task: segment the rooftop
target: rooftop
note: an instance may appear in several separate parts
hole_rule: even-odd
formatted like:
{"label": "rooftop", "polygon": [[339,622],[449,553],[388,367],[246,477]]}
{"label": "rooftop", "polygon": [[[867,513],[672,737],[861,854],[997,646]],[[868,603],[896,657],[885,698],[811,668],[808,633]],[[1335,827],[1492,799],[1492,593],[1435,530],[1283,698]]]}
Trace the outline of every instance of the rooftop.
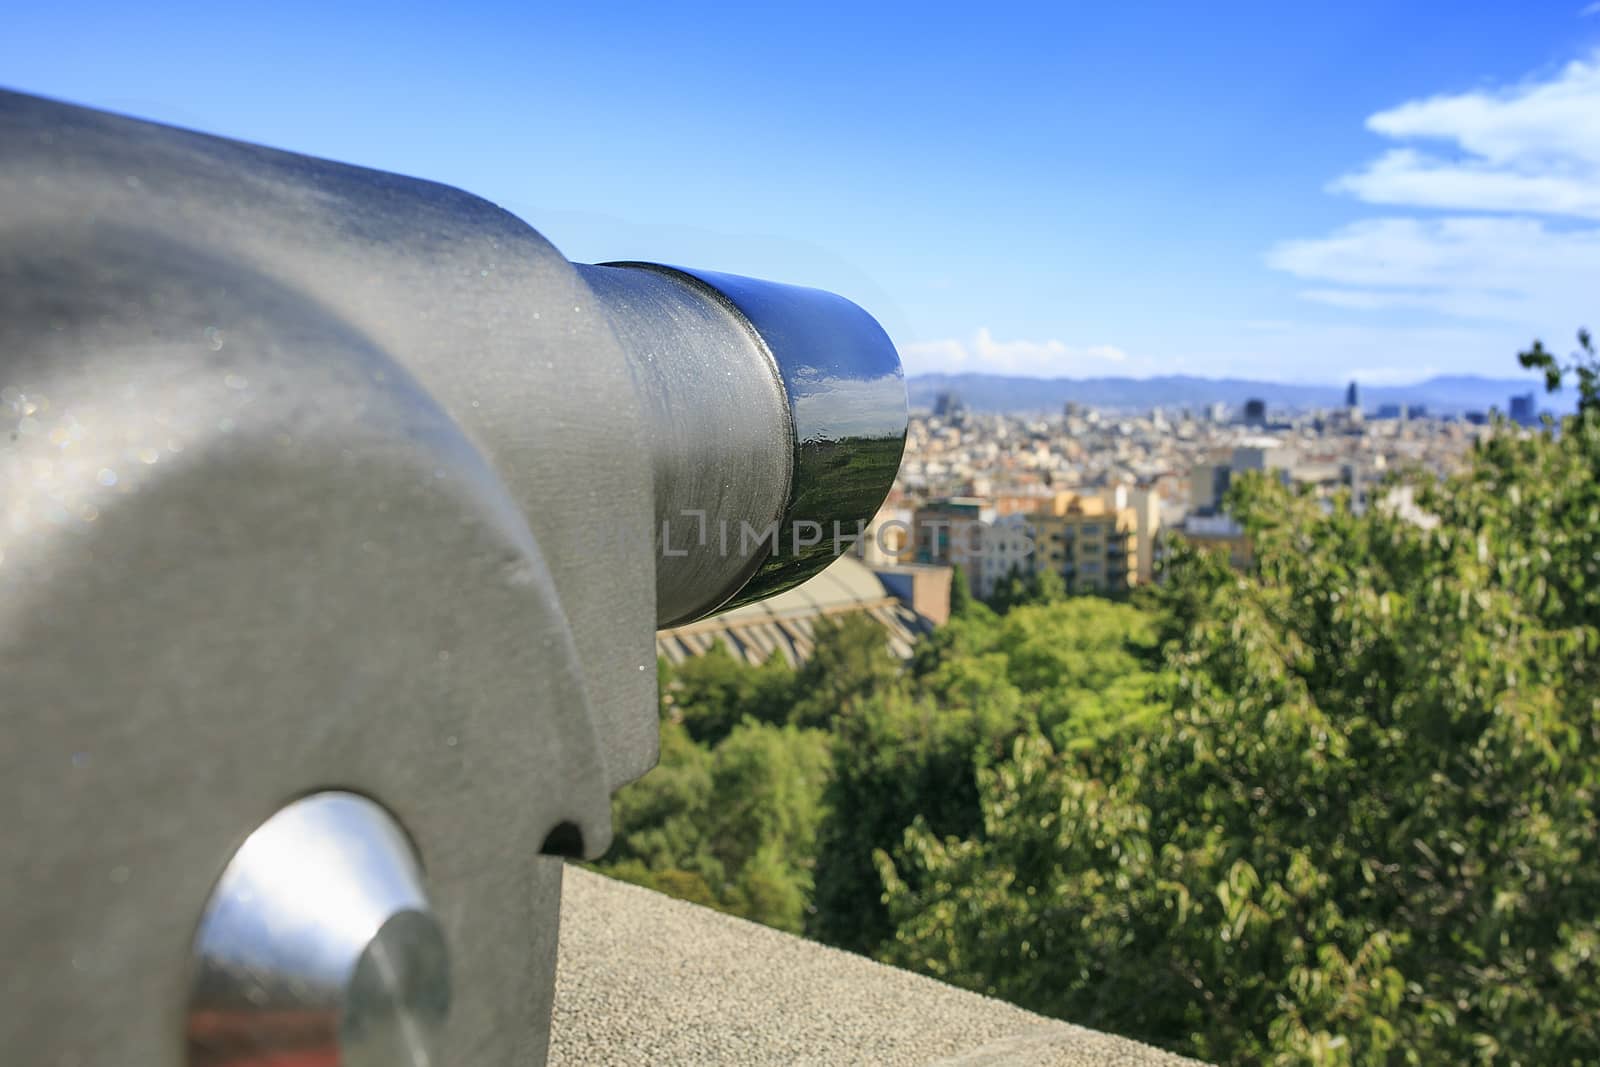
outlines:
{"label": "rooftop", "polygon": [[816,618],[860,612],[868,615],[886,630],[891,650],[902,659],[909,656],[916,637],[929,624],[897,599],[868,566],[848,555],[839,557],[823,571],[802,584],[779,595],[679,627],[656,633],[657,652],[675,664],[707,651],[720,639],[734,655],[753,665],[764,662],[775,649],[793,666],[809,658],[812,650],[812,628]]}

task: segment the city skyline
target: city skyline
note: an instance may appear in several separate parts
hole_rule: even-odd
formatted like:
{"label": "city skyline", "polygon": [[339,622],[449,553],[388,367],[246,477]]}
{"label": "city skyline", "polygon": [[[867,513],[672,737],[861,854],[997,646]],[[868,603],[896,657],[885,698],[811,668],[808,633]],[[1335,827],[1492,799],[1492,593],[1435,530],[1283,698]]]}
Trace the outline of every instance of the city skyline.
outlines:
{"label": "city skyline", "polygon": [[1514,354],[1536,337],[1564,352],[1576,327],[1592,325],[1594,280],[1600,277],[1600,10],[1572,1],[1518,5],[1358,4],[1285,16],[1266,4],[1214,10],[1174,4],[1128,12],[1046,7],[978,19],[916,8],[749,10],[709,7],[696,20],[646,9],[597,16],[494,4],[445,20],[388,8],[331,14],[295,5],[243,14],[209,8],[156,13],[92,3],[29,10],[14,15],[0,44],[0,79],[9,87],[458,185],[515,211],[574,259],[650,258],[830,288],[854,299],[885,323],[912,374],[937,371],[1064,376],[1188,374],[1382,386],[1445,374],[1515,375]]}

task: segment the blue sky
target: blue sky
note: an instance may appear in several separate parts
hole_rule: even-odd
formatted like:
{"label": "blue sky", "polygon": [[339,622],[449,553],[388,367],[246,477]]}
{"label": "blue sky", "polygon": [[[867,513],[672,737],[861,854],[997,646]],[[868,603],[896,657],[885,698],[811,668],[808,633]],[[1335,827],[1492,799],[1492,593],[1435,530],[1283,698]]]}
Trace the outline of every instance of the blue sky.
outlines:
{"label": "blue sky", "polygon": [[1566,349],[1577,325],[1600,326],[1600,2],[1359,2],[1334,3],[956,5],[491,4],[423,7],[283,4],[181,6],[37,4],[9,11],[0,41],[0,85],[457,185],[511,208],[577,260],[653,259],[827,287],[878,315],[913,370],[975,370],[1046,375],[1193,373],[1313,381],[1410,381],[1436,373],[1515,375],[1514,353],[1535,335]]}

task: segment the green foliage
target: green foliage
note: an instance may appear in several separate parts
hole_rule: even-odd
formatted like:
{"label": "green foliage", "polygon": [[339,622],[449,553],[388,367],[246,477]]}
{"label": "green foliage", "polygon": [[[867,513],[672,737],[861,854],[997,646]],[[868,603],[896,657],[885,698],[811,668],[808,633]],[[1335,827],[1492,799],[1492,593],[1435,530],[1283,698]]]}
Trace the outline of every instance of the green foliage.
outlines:
{"label": "green foliage", "polygon": [[[976,833],[949,835],[926,823],[911,828],[898,852],[877,855],[896,932],[886,958],[1090,1026],[1117,1030],[1222,1062],[1326,1064],[1467,1063],[1579,1064],[1600,1059],[1600,870],[1595,795],[1600,783],[1600,494],[1600,420],[1583,414],[1550,435],[1501,426],[1462,476],[1417,489],[1420,506],[1440,521],[1421,525],[1380,506],[1359,517],[1340,507],[1331,514],[1267,478],[1243,479],[1229,500],[1255,545],[1253,572],[1240,576],[1203,553],[1178,549],[1159,600],[1168,712],[1159,729],[1115,731],[1088,759],[1036,735],[1021,740],[1007,761],[980,774],[983,825]],[[1016,679],[1025,692],[1050,684],[1050,657]]]}
{"label": "green foliage", "polygon": [[794,673],[779,653],[774,652],[761,667],[753,670],[732,655],[719,639],[706,654],[691,659],[670,670],[662,690],[670,700],[673,711],[695,741],[712,746],[728,735],[740,721],[749,717],[759,722],[780,723],[786,720],[793,697]]}
{"label": "green foliage", "polygon": [[792,932],[800,932],[811,891],[816,851],[816,832],[822,816],[821,803],[830,768],[829,738],[822,732],[789,726],[777,727],[745,721],[713,752],[712,795],[715,801],[705,826],[710,848],[734,878],[726,900],[734,912]]}
{"label": "green foliage", "polygon": [[932,651],[920,657],[911,689],[880,689],[878,698],[860,705],[836,725],[834,776],[828,794],[829,817],[821,832],[815,915],[809,929],[818,938],[855,951],[873,951],[893,932],[874,854],[898,849],[904,829],[919,819],[936,834],[969,835],[983,825],[977,791],[980,771],[1005,755],[1013,738],[1040,725],[1062,737],[1085,743],[1145,720],[1156,706],[1149,701],[1154,678],[1133,648],[1155,639],[1149,620],[1134,609],[1091,597],[1016,608],[1000,620],[984,612],[955,617],[937,636]]}
{"label": "green foliage", "polygon": [[1174,545],[1160,585],[1129,604],[1071,598],[1017,574],[990,607],[967,602],[900,667],[869,620],[820,623],[813,660],[796,673],[776,663],[753,669],[724,654],[669,672],[661,767],[618,795],[613,874],[841,945],[1045,1012],[1222,1062],[1325,1065],[1480,1063],[1575,1065],[1600,1062],[1600,490],[1600,363],[1584,333],[1567,366],[1536,345],[1521,358],[1553,387],[1575,378],[1579,413],[1535,432],[1499,422],[1461,473],[1440,483],[1411,479],[1412,508],[1331,509],[1262,476],[1238,479],[1227,503],[1253,542],[1248,574],[1207,552]]}
{"label": "green foliage", "polygon": [[1008,725],[990,708],[941,707],[929,698],[916,698],[903,688],[892,688],[858,704],[836,725],[833,776],[824,798],[827,814],[820,830],[814,914],[807,930],[823,941],[858,952],[869,952],[893,931],[882,901],[883,889],[872,858],[876,850],[897,845],[906,826],[920,817],[943,833],[971,833],[978,825],[975,769],[999,743]]}
{"label": "green foliage", "polygon": [[615,876],[787,930],[800,932],[810,894],[822,795],[830,765],[829,738],[817,731],[763,724],[747,718],[712,749],[696,744],[681,725],[664,723],[661,763],[648,776],[618,792],[614,806],[615,844],[600,869]]}
{"label": "green foliage", "polygon": [[1040,572],[1013,566],[1004,580],[999,583],[986,603],[996,613],[1005,614],[1015,607],[1056,602],[1066,598],[1067,590],[1065,580],[1060,573],[1053,571]]}
{"label": "green foliage", "polygon": [[954,620],[928,643],[928,650],[915,663],[921,688],[946,705],[987,706],[1002,710],[1017,705],[1061,746],[1084,746],[1121,729],[1159,721],[1165,711],[1156,691],[1157,630],[1152,615],[1131,606],[1095,597],[1044,600],[1015,607],[999,620]]}
{"label": "green foliage", "polygon": [[820,617],[813,625],[813,654],[797,673],[789,721],[808,727],[826,728],[839,716],[847,714],[854,702],[895,684],[901,672],[901,666],[888,649],[886,633],[875,621],[862,615],[845,615],[834,618]]}
{"label": "green foliage", "polygon": [[963,615],[969,612],[976,601],[972,594],[969,579],[963,566],[955,563],[951,568],[950,613],[952,617]]}
{"label": "green foliage", "polygon": [[687,902],[713,908],[719,908],[719,900],[701,874],[676,868],[652,868],[636,858],[605,863],[598,868],[608,876],[665,894]]}
{"label": "green foliage", "polygon": [[1065,580],[1059,572],[1048,570],[1040,572],[1035,571],[1032,602],[1036,603],[1049,604],[1065,599],[1068,594]]}
{"label": "green foliage", "polygon": [[1535,340],[1529,350],[1519,354],[1519,361],[1524,368],[1541,370],[1544,374],[1547,391],[1556,392],[1562,388],[1567,374],[1573,375],[1579,394],[1578,410],[1581,417],[1600,412],[1600,359],[1587,330],[1580,329],[1577,335],[1579,350],[1573,354],[1569,363],[1563,367],[1552,353],[1548,352],[1539,340]]}
{"label": "green foliage", "polygon": [[683,726],[665,721],[662,725],[659,764],[643,779],[619,791],[613,801],[614,844],[607,858],[617,862],[635,861],[652,870],[692,869],[721,881],[723,872],[710,855],[700,851],[704,836],[703,828],[711,790],[711,752],[694,742]]}

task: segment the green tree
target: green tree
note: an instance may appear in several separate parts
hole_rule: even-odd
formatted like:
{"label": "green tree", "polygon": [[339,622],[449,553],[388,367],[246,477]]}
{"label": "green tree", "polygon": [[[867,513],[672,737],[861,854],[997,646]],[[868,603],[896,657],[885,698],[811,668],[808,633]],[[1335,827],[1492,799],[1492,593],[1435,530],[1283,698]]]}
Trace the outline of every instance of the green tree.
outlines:
{"label": "green tree", "polygon": [[711,808],[707,813],[706,832],[710,849],[731,876],[722,897],[730,910],[764,923],[799,933],[811,894],[816,851],[816,832],[822,816],[822,797],[831,768],[828,736],[820,731],[767,725],[746,719],[713,752]]}
{"label": "green tree", "polygon": [[669,671],[662,693],[677,718],[697,742],[714,746],[745,718],[772,723],[784,722],[793,699],[794,672],[775,650],[759,668],[752,668],[732,654],[719,638],[705,654],[693,657]]}
{"label": "green tree", "polygon": [[601,869],[631,881],[654,885],[649,873],[677,872],[692,873],[711,897],[709,885],[725,882],[725,872],[705,844],[705,826],[712,797],[712,753],[694,741],[682,724],[663,722],[661,728],[661,750],[658,765],[642,778],[618,791],[613,800],[614,840]]}
{"label": "green tree", "polygon": [[897,684],[902,672],[901,664],[889,650],[886,633],[878,623],[864,614],[854,613],[839,616],[818,618],[813,625],[813,649],[810,657],[796,674],[793,691],[795,695],[788,716],[790,722],[800,726],[827,728],[856,701]]}
{"label": "green tree", "polygon": [[[1159,722],[1165,708],[1156,691],[1159,631],[1153,614],[1130,605],[1092,596],[1020,603],[1001,618],[954,620],[927,641],[914,660],[914,673],[922,689],[944,704],[973,707],[986,703],[1008,706],[1014,698],[1060,745],[1085,743],[1126,726]],[[988,690],[980,695],[973,682],[981,675]]]}
{"label": "green tree", "polygon": [[986,761],[985,751],[1003,754],[1005,742],[1000,724],[969,708],[941,707],[929,698],[915,698],[903,687],[893,687],[855,704],[835,725],[833,776],[823,799],[827,814],[819,831],[815,908],[807,932],[823,941],[857,952],[870,953],[892,932],[874,859],[875,850],[897,847],[906,828],[919,817],[939,833],[968,834],[979,826],[976,769]]}
{"label": "green tree", "polygon": [[1002,615],[1019,606],[1053,603],[1065,599],[1068,595],[1065,581],[1060,573],[1052,570],[1038,571],[1014,565],[1003,580],[997,584],[994,593],[986,603],[995,612]]}
{"label": "green tree", "polygon": [[[1600,785],[1600,407],[1580,401],[1579,413],[1548,433],[1498,425],[1464,472],[1439,485],[1411,485],[1425,519],[1391,506],[1325,512],[1314,500],[1261,477],[1240,480],[1228,503],[1251,537],[1256,562],[1241,576],[1202,552],[1177,548],[1161,593],[1164,696],[1172,707],[1160,729],[1115,730],[1090,753],[1029,735],[979,778],[981,827],[954,835],[924,820],[877,857],[895,933],[885,957],[1086,1025],[1121,1031],[1218,1061],[1309,1064],[1470,1063],[1575,1064],[1600,1061],[1600,828],[1595,803]],[[1006,651],[1020,692],[1036,692],[1066,667],[1047,653]]]}
{"label": "green tree", "polygon": [[1032,595],[1031,585],[1033,577],[1032,572],[1013,565],[1004,578],[995,584],[993,591],[985,603],[995,613],[1003,615],[1016,605],[1029,602]]}
{"label": "green tree", "polygon": [[972,595],[968,577],[963,566],[958,563],[951,566],[950,607],[950,613],[953,618],[965,614],[978,602]]}
{"label": "green tree", "polygon": [[1074,745],[1138,727],[1160,712],[1152,697],[1155,676],[1147,667],[1155,637],[1151,619],[1137,609],[1094,597],[1020,606],[1002,618],[978,609],[951,620],[918,655],[910,686],[880,687],[874,700],[861,701],[835,724],[834,775],[826,801],[829,813],[821,831],[812,934],[853,951],[874,952],[892,932],[874,853],[897,851],[907,828],[919,820],[932,834],[966,836],[978,833],[983,824],[978,787],[980,772],[1006,755],[1014,738],[1043,726]]}
{"label": "green tree", "polygon": [[608,874],[780,928],[800,932],[811,891],[822,796],[831,767],[828,737],[820,732],[744,720],[712,750],[696,744],[679,724],[664,723],[662,761],[649,775],[618,792],[614,805],[615,844],[600,869]]}
{"label": "green tree", "polygon": [[1049,604],[1064,600],[1068,594],[1065,580],[1059,572],[1054,570],[1034,571],[1033,603]]}
{"label": "green tree", "polygon": [[1528,351],[1519,354],[1519,361],[1524,368],[1541,370],[1544,374],[1547,391],[1554,393],[1562,389],[1567,374],[1572,374],[1579,395],[1578,410],[1580,418],[1600,410],[1600,357],[1587,330],[1581,329],[1576,333],[1579,347],[1565,366],[1536,339]]}

